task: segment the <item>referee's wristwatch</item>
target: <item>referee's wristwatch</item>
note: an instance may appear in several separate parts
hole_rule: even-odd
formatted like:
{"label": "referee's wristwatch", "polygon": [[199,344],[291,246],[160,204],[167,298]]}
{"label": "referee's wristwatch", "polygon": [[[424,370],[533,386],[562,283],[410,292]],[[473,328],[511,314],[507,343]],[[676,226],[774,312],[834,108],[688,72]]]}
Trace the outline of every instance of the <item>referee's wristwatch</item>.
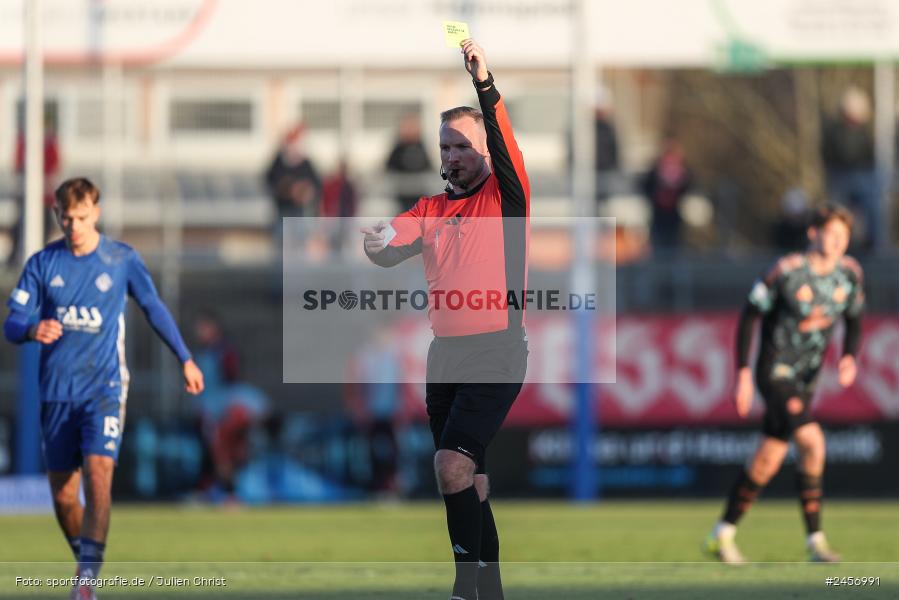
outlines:
{"label": "referee's wristwatch", "polygon": [[479,91],[485,91],[492,87],[494,83],[494,79],[492,73],[488,70],[488,76],[486,80],[480,81],[476,79],[473,79],[474,87]]}

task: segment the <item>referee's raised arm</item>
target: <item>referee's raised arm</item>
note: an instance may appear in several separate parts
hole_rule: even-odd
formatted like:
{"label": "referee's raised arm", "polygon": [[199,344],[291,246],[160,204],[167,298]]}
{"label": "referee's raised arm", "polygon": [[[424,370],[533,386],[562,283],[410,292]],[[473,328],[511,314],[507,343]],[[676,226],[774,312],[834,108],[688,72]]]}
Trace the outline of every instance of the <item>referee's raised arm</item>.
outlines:
{"label": "referee's raised arm", "polygon": [[524,217],[529,213],[530,188],[522,154],[515,138],[506,107],[501,96],[495,86],[492,74],[488,70],[486,58],[483,48],[470,38],[463,42],[462,51],[466,70],[472,75],[484,121],[487,146],[491,161],[491,169],[497,181],[502,201],[503,217]]}
{"label": "referee's raised arm", "polygon": [[487,67],[486,56],[482,47],[470,38],[463,41],[461,51],[463,55],[465,67],[475,81],[480,82],[485,82],[489,76],[489,72]]}

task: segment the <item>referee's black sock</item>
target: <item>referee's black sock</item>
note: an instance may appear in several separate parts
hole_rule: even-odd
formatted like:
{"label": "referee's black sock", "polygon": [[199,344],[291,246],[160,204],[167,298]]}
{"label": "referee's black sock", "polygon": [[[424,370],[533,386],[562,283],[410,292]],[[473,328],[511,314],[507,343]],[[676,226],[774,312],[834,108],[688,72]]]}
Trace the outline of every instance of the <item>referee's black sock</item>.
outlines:
{"label": "referee's black sock", "polygon": [[453,596],[467,600],[476,600],[480,556],[482,515],[479,497],[473,485],[459,492],[443,496],[446,507],[448,530],[454,556],[456,571],[456,578],[453,590]]}
{"label": "referee's black sock", "polygon": [[732,524],[736,524],[743,515],[749,508],[756,498],[763,486],[756,483],[751,480],[746,472],[742,470],[729,495],[722,521]]}
{"label": "referee's black sock", "polygon": [[478,573],[478,600],[504,600],[499,564],[499,541],[497,529],[489,501],[485,499],[481,504],[482,523],[480,561],[480,567]]}
{"label": "referee's black sock", "polygon": [[821,528],[820,524],[821,518],[820,512],[823,495],[822,478],[819,476],[812,476],[797,470],[796,479],[796,483],[808,535],[818,532]]}

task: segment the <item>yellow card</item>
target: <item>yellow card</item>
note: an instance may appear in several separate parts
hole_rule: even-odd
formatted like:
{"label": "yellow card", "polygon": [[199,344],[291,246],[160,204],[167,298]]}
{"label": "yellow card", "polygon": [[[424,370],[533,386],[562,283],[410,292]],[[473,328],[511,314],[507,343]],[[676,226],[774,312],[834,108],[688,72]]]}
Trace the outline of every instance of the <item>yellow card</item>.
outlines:
{"label": "yellow card", "polygon": [[443,24],[446,46],[454,48],[459,48],[463,40],[467,39],[470,37],[468,24],[464,22],[448,21],[444,21]]}

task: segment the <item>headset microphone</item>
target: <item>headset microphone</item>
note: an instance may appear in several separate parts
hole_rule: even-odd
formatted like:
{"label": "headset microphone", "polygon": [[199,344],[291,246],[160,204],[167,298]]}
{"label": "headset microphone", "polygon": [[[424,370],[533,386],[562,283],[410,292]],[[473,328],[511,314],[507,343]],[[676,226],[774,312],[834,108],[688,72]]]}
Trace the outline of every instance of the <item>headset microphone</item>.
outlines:
{"label": "headset microphone", "polygon": [[444,167],[442,166],[441,165],[440,171],[440,175],[443,180],[448,180],[448,176]]}

